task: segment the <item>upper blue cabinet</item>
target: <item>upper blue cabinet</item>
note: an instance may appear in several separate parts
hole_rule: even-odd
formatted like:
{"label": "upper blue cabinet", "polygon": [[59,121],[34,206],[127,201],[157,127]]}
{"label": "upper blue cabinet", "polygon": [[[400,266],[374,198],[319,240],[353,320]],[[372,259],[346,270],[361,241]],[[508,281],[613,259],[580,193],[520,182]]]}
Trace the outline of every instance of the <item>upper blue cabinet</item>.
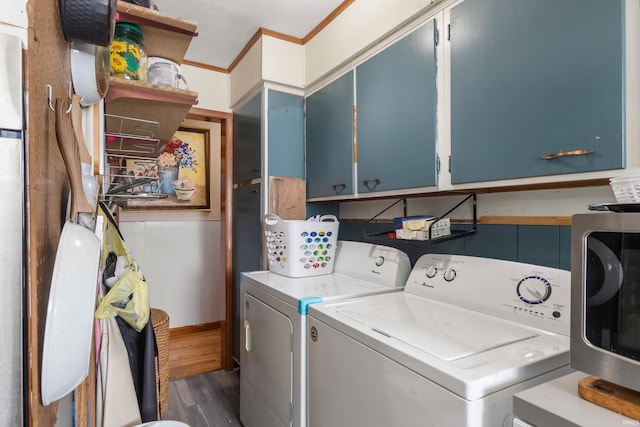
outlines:
{"label": "upper blue cabinet", "polygon": [[262,92],[255,96],[245,105],[234,113],[234,134],[233,157],[233,179],[234,183],[247,181],[261,177],[262,123]]}
{"label": "upper blue cabinet", "polygon": [[306,98],[306,168],[307,194],[308,198],[353,194],[353,137],[354,79],[352,70]]}
{"label": "upper blue cabinet", "polygon": [[[234,150],[233,157],[234,167],[233,171],[234,183],[241,183],[267,176],[280,176],[304,178],[304,120],[303,97],[272,90],[267,90],[257,94],[243,106],[234,113]],[[263,170],[262,152],[265,145],[268,153],[265,164],[267,171]],[[266,144],[263,144],[263,124],[266,124]],[[262,108],[266,105],[266,111]]]}
{"label": "upper blue cabinet", "polygon": [[268,176],[279,176],[292,177],[304,179],[304,102],[303,97],[268,89],[267,93],[268,153]]}
{"label": "upper blue cabinet", "polygon": [[431,20],[393,44],[386,48],[356,67],[357,149],[358,193],[364,193],[435,185],[437,180],[436,159],[436,74],[435,23]]}
{"label": "upper blue cabinet", "polygon": [[452,8],[450,13],[451,137],[451,178],[453,184],[514,178],[583,172],[621,168],[625,166],[624,135],[625,124],[624,49],[624,0],[573,0],[551,1],[519,0],[467,0]]}

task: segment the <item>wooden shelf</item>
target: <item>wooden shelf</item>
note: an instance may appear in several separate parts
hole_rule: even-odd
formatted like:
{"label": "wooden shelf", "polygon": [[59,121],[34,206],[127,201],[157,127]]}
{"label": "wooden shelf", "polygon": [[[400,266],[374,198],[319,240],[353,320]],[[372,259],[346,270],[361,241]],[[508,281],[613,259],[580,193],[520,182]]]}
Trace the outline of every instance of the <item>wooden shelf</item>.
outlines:
{"label": "wooden shelf", "polygon": [[109,90],[105,97],[105,102],[110,103],[115,100],[121,98],[143,98],[152,101],[192,105],[196,104],[198,93],[186,90],[171,88],[154,86],[146,82],[110,77],[109,82]]}
{"label": "wooden shelf", "polygon": [[145,131],[141,132],[134,128],[128,128],[122,129],[118,121],[106,119],[105,128],[106,133],[123,133],[133,135],[140,135],[151,138],[159,139],[163,144],[169,141],[184,119],[192,106],[197,103],[198,93],[177,89],[157,87],[145,82],[133,81],[111,77],[109,83],[109,89],[105,98],[105,112],[109,115],[149,121],[158,122],[158,126],[151,135]]}
{"label": "wooden shelf", "polygon": [[133,23],[139,25],[144,35],[143,43],[148,56],[162,57],[181,64],[193,37],[197,37],[197,24],[191,21],[170,17],[152,9],[139,6],[119,0],[117,3],[118,21]]}
{"label": "wooden shelf", "polygon": [[[105,97],[105,133],[120,135],[122,153],[130,153],[142,145],[138,136],[157,140],[147,154],[151,157],[159,155],[162,149],[179,127],[193,105],[197,104],[198,93],[192,91],[154,86],[148,83],[111,77],[109,81],[109,88]],[[165,58],[176,63],[181,64],[193,37],[197,36],[197,23],[167,16],[157,11],[118,0],[117,6],[118,21],[133,23],[139,25],[144,35],[143,43],[148,56]],[[147,126],[142,121],[153,123]],[[130,134],[132,138],[121,137]]]}

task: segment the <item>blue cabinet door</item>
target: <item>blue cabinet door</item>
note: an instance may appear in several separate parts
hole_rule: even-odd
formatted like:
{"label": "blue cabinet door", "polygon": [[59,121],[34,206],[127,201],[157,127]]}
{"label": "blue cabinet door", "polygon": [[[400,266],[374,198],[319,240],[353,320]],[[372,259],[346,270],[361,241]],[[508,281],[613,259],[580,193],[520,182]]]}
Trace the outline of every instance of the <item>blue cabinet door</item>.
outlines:
{"label": "blue cabinet door", "polygon": [[353,194],[353,131],[354,83],[353,72],[349,72],[306,98],[306,156],[305,160],[306,168],[307,194],[308,198],[349,194]]}
{"label": "blue cabinet door", "polygon": [[360,193],[435,185],[437,177],[436,162],[436,75],[435,24],[432,20],[380,52],[360,65],[356,69],[357,125],[357,155],[358,189]]}
{"label": "blue cabinet door", "polygon": [[268,176],[283,176],[304,179],[304,110],[302,97],[272,90],[268,90],[267,94],[268,102],[267,116],[268,152]]}
{"label": "blue cabinet door", "polygon": [[233,179],[234,183],[247,181],[261,177],[262,172],[261,163],[262,127],[262,93],[259,93],[241,108],[234,113],[234,133],[233,156]]}
{"label": "blue cabinet door", "polygon": [[[581,172],[619,168],[624,166],[624,0],[544,0],[467,0],[451,9],[450,45],[451,51],[451,175],[453,183],[460,183]],[[587,152],[593,150],[592,154],[558,156],[548,159],[542,157],[558,153]]]}

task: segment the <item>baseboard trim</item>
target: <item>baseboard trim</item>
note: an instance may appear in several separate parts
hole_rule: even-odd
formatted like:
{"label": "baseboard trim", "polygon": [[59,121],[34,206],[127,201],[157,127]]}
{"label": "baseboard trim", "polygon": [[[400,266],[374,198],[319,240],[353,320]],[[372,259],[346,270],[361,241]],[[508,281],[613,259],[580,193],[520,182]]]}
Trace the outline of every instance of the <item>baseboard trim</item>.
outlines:
{"label": "baseboard trim", "polygon": [[169,337],[173,337],[181,335],[206,331],[216,329],[220,329],[221,325],[221,320],[213,322],[195,325],[191,325],[175,328],[170,328],[169,333]]}

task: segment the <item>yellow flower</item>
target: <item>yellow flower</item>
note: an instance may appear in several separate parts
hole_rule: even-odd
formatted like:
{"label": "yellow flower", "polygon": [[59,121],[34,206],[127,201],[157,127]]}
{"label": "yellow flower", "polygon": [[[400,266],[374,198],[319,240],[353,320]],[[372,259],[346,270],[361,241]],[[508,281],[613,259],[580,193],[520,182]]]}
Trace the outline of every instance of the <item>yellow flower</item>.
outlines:
{"label": "yellow flower", "polygon": [[115,53],[122,53],[126,52],[127,48],[125,43],[118,41],[113,41],[110,46],[110,51],[112,54]]}
{"label": "yellow flower", "polygon": [[111,55],[110,60],[110,66],[114,73],[120,73],[124,72],[127,66],[127,63],[121,56],[117,55]]}
{"label": "yellow flower", "polygon": [[130,53],[139,61],[140,59],[140,53],[138,47],[134,45],[130,44],[128,47]]}

